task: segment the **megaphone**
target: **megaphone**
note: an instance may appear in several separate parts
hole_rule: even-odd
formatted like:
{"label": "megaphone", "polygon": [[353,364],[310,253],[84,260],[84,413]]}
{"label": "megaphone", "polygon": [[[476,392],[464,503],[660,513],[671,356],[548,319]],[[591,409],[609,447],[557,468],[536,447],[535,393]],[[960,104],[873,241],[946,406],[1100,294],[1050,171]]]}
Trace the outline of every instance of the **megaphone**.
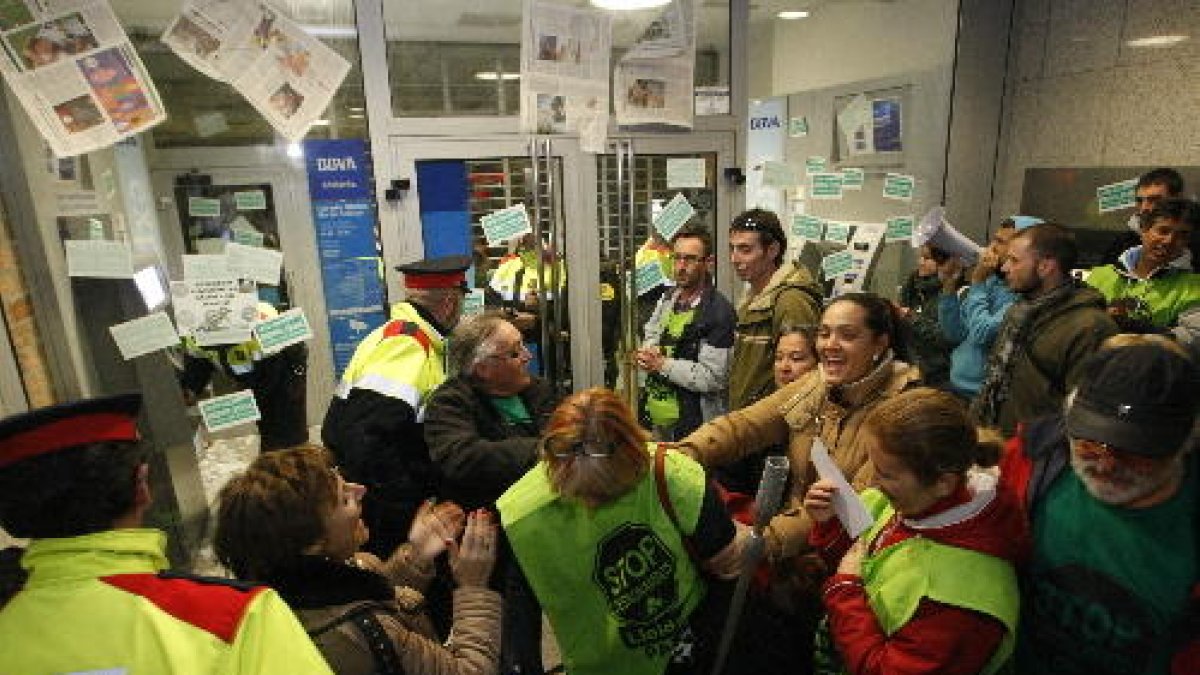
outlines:
{"label": "megaphone", "polygon": [[927,244],[958,258],[969,264],[974,262],[980,255],[982,247],[958,231],[946,220],[944,207],[938,206],[931,209],[921,220],[912,237],[912,246],[917,249]]}

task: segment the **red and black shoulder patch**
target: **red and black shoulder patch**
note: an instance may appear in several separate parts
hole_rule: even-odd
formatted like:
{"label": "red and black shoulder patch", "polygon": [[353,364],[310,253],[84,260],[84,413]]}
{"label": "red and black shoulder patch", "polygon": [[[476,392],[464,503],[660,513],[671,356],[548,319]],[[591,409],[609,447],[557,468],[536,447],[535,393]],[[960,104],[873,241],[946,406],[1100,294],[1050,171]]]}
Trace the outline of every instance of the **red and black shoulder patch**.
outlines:
{"label": "red and black shoulder patch", "polygon": [[404,321],[399,319],[388,322],[385,327],[383,333],[383,338],[387,338],[403,336],[409,336],[415,339],[423,348],[427,353],[430,348],[430,340],[419,325],[413,322]]}
{"label": "red and black shoulder patch", "polygon": [[99,580],[130,593],[144,598],[175,618],[211,633],[227,643],[232,643],[246,609],[265,587],[245,584],[231,580],[171,573],[156,574],[126,574],[103,577]]}

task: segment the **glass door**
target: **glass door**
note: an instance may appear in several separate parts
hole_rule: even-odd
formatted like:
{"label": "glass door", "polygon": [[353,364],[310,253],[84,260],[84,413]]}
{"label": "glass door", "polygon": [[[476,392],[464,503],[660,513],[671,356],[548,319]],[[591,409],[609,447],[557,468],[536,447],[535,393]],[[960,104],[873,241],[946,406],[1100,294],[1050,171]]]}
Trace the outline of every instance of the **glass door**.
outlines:
{"label": "glass door", "polygon": [[[692,220],[715,234],[719,281],[729,280],[724,231],[735,196],[722,178],[722,167],[735,166],[733,133],[697,133],[675,136],[620,137],[621,153],[589,154],[581,152],[575,139],[554,137],[447,140],[392,137],[392,174],[410,186],[389,208],[397,211],[397,226],[382,228],[390,298],[402,297],[394,265],[424,256],[469,253],[475,256],[474,286],[486,292],[491,307],[512,307],[520,318],[525,308],[542,300],[535,327],[522,332],[538,347],[543,367],[559,370],[555,378],[565,389],[577,390],[590,386],[616,386],[621,379],[621,354],[633,348],[641,328],[636,315],[622,319],[623,308],[634,308],[639,302],[632,285],[633,253],[648,239],[649,225],[655,212],[681,192],[697,211]],[[526,204],[535,232],[506,242],[487,242],[479,223],[482,215],[518,204]],[[703,186],[676,188],[667,177],[670,160],[689,160],[703,178]],[[529,272],[539,293],[496,298],[513,285],[504,281],[513,267],[531,270],[540,265],[542,272]],[[622,341],[622,330],[634,327],[633,338]]]}

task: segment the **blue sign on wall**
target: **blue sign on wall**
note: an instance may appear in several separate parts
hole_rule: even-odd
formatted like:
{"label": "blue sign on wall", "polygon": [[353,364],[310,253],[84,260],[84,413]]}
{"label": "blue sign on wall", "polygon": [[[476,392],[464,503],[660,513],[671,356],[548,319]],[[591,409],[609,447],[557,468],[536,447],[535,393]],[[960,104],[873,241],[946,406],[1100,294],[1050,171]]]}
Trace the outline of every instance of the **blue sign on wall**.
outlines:
{"label": "blue sign on wall", "polygon": [[376,232],[376,214],[369,181],[370,173],[364,141],[357,139],[304,141],[308,179],[336,373],[340,376],[349,362],[358,343],[387,319]]}
{"label": "blue sign on wall", "polygon": [[359,139],[334,139],[330,140],[304,140],[304,150],[310,197],[313,201],[347,199],[372,200],[365,140]]}

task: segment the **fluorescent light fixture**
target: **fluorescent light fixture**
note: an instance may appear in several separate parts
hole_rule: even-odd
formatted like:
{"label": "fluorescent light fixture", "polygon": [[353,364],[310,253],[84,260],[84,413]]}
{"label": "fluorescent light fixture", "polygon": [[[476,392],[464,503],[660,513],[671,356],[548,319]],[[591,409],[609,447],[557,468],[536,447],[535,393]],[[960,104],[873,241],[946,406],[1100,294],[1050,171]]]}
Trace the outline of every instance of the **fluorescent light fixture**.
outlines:
{"label": "fluorescent light fixture", "polygon": [[509,81],[520,80],[520,74],[518,73],[504,72],[498,73],[494,71],[482,71],[474,74],[475,79],[487,81],[494,81],[498,80]]}
{"label": "fluorescent light fixture", "polygon": [[353,119],[363,119],[365,115],[357,113],[356,113],[352,113],[348,115],[348,118]]}
{"label": "fluorescent light fixture", "polygon": [[603,9],[617,11],[625,11],[649,9],[664,6],[670,3],[671,0],[589,0],[593,6]]}
{"label": "fluorescent light fixture", "polygon": [[317,119],[312,122],[311,126],[329,126],[331,122],[327,119]]}
{"label": "fluorescent light fixture", "polygon": [[347,108],[348,111],[353,112],[357,112],[359,113],[364,112],[364,107],[354,106],[352,106]]}
{"label": "fluorescent light fixture", "polygon": [[313,37],[336,38],[353,38],[358,36],[358,32],[356,27],[352,25],[302,25],[300,28]]}
{"label": "fluorescent light fixture", "polygon": [[1177,34],[1175,35],[1160,35],[1134,39],[1126,41],[1126,46],[1133,48],[1165,48],[1174,46],[1188,40],[1190,36]]}
{"label": "fluorescent light fixture", "polygon": [[304,157],[304,152],[300,143],[293,142],[288,144],[286,149],[286,153],[289,158],[299,159]]}
{"label": "fluorescent light fixture", "polygon": [[811,15],[807,10],[785,10],[777,13],[777,18],[785,20],[795,20],[807,18]]}

